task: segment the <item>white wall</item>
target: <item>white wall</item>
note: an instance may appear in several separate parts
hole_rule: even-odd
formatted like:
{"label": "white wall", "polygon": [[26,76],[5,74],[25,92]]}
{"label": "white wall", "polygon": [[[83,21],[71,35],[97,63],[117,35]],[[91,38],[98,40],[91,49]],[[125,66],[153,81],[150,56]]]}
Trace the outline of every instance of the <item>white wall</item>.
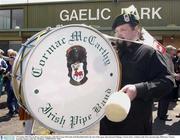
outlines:
{"label": "white wall", "polygon": [[0,5],[11,4],[15,4],[30,3],[36,3],[43,2],[41,3],[45,2],[43,3],[50,2],[61,2],[65,1],[63,2],[72,1],[86,1],[84,0],[0,0]]}

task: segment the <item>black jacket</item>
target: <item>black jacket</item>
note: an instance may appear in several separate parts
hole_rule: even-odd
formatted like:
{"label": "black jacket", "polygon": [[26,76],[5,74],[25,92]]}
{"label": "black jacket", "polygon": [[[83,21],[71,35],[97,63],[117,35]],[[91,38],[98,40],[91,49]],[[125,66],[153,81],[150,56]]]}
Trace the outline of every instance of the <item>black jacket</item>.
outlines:
{"label": "black jacket", "polygon": [[135,99],[131,102],[131,106],[130,111],[127,117],[124,121],[116,123],[109,121],[105,116],[100,122],[100,134],[105,135],[117,135],[136,134],[141,135],[148,134],[152,134],[152,112],[153,98],[159,98],[164,95],[168,94],[173,88],[173,79],[167,69],[164,57],[157,51],[152,48],[148,46],[133,43],[128,47],[124,42],[124,46],[119,46],[119,53],[118,53],[122,66],[122,84],[121,82],[122,87],[128,84],[135,84],[137,91],[137,95]]}

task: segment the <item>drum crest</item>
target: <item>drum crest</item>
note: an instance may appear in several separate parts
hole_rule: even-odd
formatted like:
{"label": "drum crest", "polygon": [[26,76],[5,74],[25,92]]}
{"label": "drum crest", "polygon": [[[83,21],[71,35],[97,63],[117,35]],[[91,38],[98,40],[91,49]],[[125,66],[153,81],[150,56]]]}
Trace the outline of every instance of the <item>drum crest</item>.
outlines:
{"label": "drum crest", "polygon": [[87,59],[86,61],[87,56],[86,55],[87,53],[85,48],[81,46],[76,46],[78,45],[74,46],[73,46],[68,49],[66,54],[67,60],[68,74],[68,75],[70,78],[70,83],[73,85],[79,85],[84,84],[87,80],[88,79],[86,75],[87,75],[88,72],[87,67]]}

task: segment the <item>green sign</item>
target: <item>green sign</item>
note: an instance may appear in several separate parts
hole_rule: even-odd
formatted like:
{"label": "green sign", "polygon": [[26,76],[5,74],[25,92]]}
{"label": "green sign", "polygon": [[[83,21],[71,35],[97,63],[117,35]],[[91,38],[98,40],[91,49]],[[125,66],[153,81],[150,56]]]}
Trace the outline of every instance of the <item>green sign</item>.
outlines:
{"label": "green sign", "polygon": [[96,2],[82,2],[64,3],[44,5],[30,5],[28,9],[28,20],[30,28],[35,28],[39,27],[40,28],[50,26],[55,26],[58,24],[66,25],[69,24],[82,24],[91,25],[95,27],[111,27],[113,21],[115,17],[122,13],[123,10],[133,4],[137,9],[140,16],[142,25],[147,27],[158,26],[166,26],[174,24],[180,25],[180,20],[177,15],[178,11],[178,5],[180,5],[180,1],[174,0],[161,0],[153,1],[148,0],[144,1],[137,1],[133,2],[127,1],[114,2],[110,1]]}

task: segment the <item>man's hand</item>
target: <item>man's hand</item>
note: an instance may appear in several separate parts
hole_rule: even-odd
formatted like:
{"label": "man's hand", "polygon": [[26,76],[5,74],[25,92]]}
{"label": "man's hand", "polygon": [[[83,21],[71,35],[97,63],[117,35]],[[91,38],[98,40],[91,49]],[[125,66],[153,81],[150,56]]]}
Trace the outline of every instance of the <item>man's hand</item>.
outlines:
{"label": "man's hand", "polygon": [[136,98],[137,92],[135,85],[127,85],[123,87],[120,91],[121,91],[127,94],[132,102],[133,99],[134,101],[135,96]]}
{"label": "man's hand", "polygon": [[180,73],[176,73],[175,75],[175,79],[178,81],[180,81]]}

